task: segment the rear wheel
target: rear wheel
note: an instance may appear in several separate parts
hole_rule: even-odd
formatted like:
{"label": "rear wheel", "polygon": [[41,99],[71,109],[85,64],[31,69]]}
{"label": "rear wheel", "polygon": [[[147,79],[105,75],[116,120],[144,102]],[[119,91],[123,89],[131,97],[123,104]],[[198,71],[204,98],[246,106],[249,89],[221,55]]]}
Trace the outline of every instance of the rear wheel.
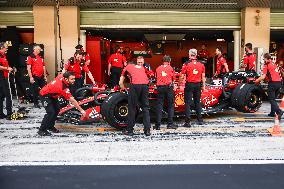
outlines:
{"label": "rear wheel", "polygon": [[91,96],[93,96],[92,89],[92,88],[87,86],[87,87],[80,88],[75,91],[75,96],[77,100],[81,100]]}
{"label": "rear wheel", "polygon": [[127,126],[128,110],[128,95],[124,93],[118,92],[117,93],[113,93],[108,96],[104,101],[101,106],[101,113],[104,120],[110,125],[118,129],[122,129],[126,127]]}
{"label": "rear wheel", "polygon": [[241,84],[235,88],[231,97],[231,105],[237,110],[241,112],[248,113],[253,113],[257,111],[260,107],[262,103],[262,89],[259,87],[255,85],[251,84]]}

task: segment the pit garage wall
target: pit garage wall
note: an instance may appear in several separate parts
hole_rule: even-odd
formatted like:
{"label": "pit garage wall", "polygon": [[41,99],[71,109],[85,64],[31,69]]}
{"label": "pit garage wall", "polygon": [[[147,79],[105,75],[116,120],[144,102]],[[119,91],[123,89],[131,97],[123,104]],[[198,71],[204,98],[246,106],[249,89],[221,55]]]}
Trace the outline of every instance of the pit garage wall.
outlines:
{"label": "pit garage wall", "polygon": [[[79,9],[76,6],[76,11],[71,11],[67,14],[62,15],[66,21],[66,26],[72,24],[76,29],[68,30],[74,32],[71,37],[66,35],[66,42],[68,51],[64,52],[64,57],[69,57],[72,52],[71,47],[78,42],[79,28],[97,27],[95,28],[106,27],[113,28],[122,26],[131,28],[138,26],[148,28],[151,26],[159,28],[205,28],[225,28],[238,29],[241,25],[241,17],[244,18],[246,14],[251,16],[246,17],[247,23],[251,22],[253,25],[254,23],[255,10],[259,8],[245,8],[242,12],[234,10],[211,10],[210,12],[202,10],[194,11],[190,10],[186,11],[170,11],[154,10],[158,12],[150,11],[124,11],[94,10],[81,10],[79,15],[78,13]],[[0,27],[4,27],[12,25],[23,28],[36,27],[37,23],[36,19],[43,23],[41,23],[42,30],[35,29],[34,37],[35,42],[39,43],[37,35],[39,36],[38,32],[53,30],[53,32],[49,33],[51,38],[57,35],[56,21],[51,23],[48,22],[49,18],[42,12],[33,13],[31,8],[2,8],[0,10]],[[272,10],[269,15],[269,9],[266,9],[260,13],[261,18],[260,25],[265,24],[265,39],[262,37],[255,37],[253,43],[268,49],[269,41],[268,31],[267,28],[270,28],[268,22],[275,29],[284,27],[284,10]],[[53,48],[58,49],[58,44],[56,39],[55,42],[49,42],[48,40],[43,42],[45,46],[53,46],[50,50],[46,49],[46,51],[52,51],[46,54],[46,62],[52,73],[50,78],[54,77],[56,71],[57,51],[53,52]],[[248,24],[242,24],[242,27],[245,34],[242,36],[243,44],[247,41],[251,41],[248,32],[253,37],[262,33],[260,29],[258,33],[255,32],[255,28],[247,29]],[[74,24],[74,19],[68,19],[72,15],[78,18],[78,22]],[[55,11],[52,6],[52,13],[49,14],[55,19]],[[50,36],[47,35],[44,37],[48,38]],[[49,7],[42,7],[43,9]]]}

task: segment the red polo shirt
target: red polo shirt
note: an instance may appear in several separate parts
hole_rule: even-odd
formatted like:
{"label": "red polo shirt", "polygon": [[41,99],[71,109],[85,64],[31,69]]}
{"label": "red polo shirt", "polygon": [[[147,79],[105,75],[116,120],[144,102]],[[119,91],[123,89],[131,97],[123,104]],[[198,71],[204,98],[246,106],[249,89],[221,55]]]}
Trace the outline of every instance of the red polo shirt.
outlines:
{"label": "red polo shirt", "polygon": [[128,75],[130,79],[130,83],[133,84],[148,84],[149,82],[149,80],[146,73],[144,66],[140,66],[142,67],[133,64],[129,64],[123,69],[122,74],[124,76]]}
{"label": "red polo shirt", "polygon": [[112,65],[114,67],[123,68],[124,66],[124,64],[122,63],[126,62],[126,59],[122,54],[118,53],[114,53],[116,54],[112,54],[109,58],[108,63]]}
{"label": "red polo shirt", "polygon": [[156,69],[157,81],[157,85],[168,85],[172,83],[173,82],[173,78],[175,73],[173,69],[170,65],[161,65]]}
{"label": "red polo shirt", "polygon": [[69,85],[63,77],[61,73],[60,75],[55,78],[52,82],[44,86],[40,91],[40,95],[42,96],[46,96],[48,95],[53,98],[56,99],[62,96],[67,100],[69,100],[72,96],[68,87],[69,87]]}
{"label": "red polo shirt", "polygon": [[267,78],[268,76],[269,82],[279,82],[283,79],[282,78],[280,75],[279,69],[277,65],[270,60],[270,62],[269,63],[264,65],[263,70],[263,74],[266,74]]}
{"label": "red polo shirt", "polygon": [[38,55],[33,55],[35,54],[28,56],[27,59],[27,65],[31,65],[31,69],[32,75],[38,77],[42,77],[44,73],[44,68],[43,68],[45,65],[44,59]]}
{"label": "red polo shirt", "polygon": [[82,71],[86,72],[87,74],[89,71],[88,67],[85,63],[82,67],[80,64],[81,60],[76,60],[74,57],[74,64],[72,65],[69,59],[68,62],[64,65],[64,69],[67,71],[70,71],[74,72],[76,80],[77,79],[82,77]]}
{"label": "red polo shirt", "polygon": [[249,53],[245,54],[243,62],[246,66],[246,70],[248,71],[249,70],[254,70],[255,72],[256,68],[256,54],[254,53]]}
{"label": "red polo shirt", "polygon": [[[8,61],[5,54],[0,52],[0,66],[7,67],[9,67]],[[0,79],[8,78],[9,71],[7,70],[0,70]]]}
{"label": "red polo shirt", "polygon": [[222,73],[226,73],[225,65],[226,63],[226,59],[222,56],[218,57],[217,58],[216,74],[218,75]]}
{"label": "red polo shirt", "polygon": [[196,60],[192,60],[191,62],[186,65],[183,66],[182,69],[181,73],[184,74],[186,74],[186,81],[189,82],[193,83],[197,83],[202,81],[202,74],[205,73],[205,68],[204,64],[201,63]]}

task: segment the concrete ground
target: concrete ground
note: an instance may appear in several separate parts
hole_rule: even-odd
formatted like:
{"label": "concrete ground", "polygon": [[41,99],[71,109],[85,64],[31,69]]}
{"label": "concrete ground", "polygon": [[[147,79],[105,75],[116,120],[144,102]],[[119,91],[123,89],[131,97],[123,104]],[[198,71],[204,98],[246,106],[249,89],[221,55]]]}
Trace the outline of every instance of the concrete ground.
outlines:
{"label": "concrete ground", "polygon": [[4,165],[39,164],[65,163],[66,164],[107,164],[113,162],[114,164],[149,163],[159,163],[164,162],[181,164],[191,162],[207,163],[252,162],[284,162],[284,137],[271,137],[267,129],[274,125],[274,119],[267,117],[271,107],[268,103],[264,103],[260,110],[253,114],[246,114],[240,113],[233,109],[227,111],[212,115],[205,116],[205,125],[199,126],[193,123],[193,128],[182,128],[183,120],[179,119],[175,120],[180,127],[175,130],[167,130],[164,124],[161,131],[153,131],[150,137],[143,136],[143,129],[141,124],[137,124],[135,130],[136,134],[134,137],[124,136],[121,132],[111,128],[104,122],[92,125],[74,125],[57,123],[57,127],[61,132],[50,137],[41,137],[37,135],[37,129],[45,112],[43,108],[39,109],[31,109],[28,119],[14,121],[0,120],[0,164]]}

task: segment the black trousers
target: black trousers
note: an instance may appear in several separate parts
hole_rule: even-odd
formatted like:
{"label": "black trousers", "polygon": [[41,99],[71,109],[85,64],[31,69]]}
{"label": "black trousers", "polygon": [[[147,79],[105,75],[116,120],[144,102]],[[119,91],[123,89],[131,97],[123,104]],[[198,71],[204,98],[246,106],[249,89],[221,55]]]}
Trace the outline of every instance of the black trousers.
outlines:
{"label": "black trousers", "polygon": [[119,83],[119,82],[122,71],[122,68],[116,67],[111,67],[110,82],[110,87],[112,88],[120,84]]}
{"label": "black trousers", "polygon": [[6,79],[0,79],[0,114],[3,114],[3,103],[6,98],[6,105],[7,115],[11,115],[12,113],[12,100],[10,88],[8,80],[8,78],[4,78]]}
{"label": "black trousers", "polygon": [[173,124],[174,108],[174,93],[173,86],[166,85],[162,86],[157,86],[157,93],[158,91],[157,98],[157,110],[156,125],[161,126],[162,112],[164,104],[164,100],[166,99],[167,105],[168,121],[168,125],[171,124]]}
{"label": "black trousers", "polygon": [[54,127],[56,119],[57,119],[58,114],[60,110],[60,108],[59,103],[57,99],[54,99],[50,97],[46,98],[45,99],[47,103],[47,106],[45,107],[46,113],[47,114],[45,114],[40,127],[39,130],[44,131],[53,127]]}
{"label": "black trousers", "polygon": [[34,104],[38,104],[39,96],[39,90],[45,86],[46,85],[46,81],[45,81],[43,76],[41,77],[39,77],[33,76],[35,82],[33,83],[31,87],[32,87],[33,100]]}
{"label": "black trousers", "polygon": [[83,86],[82,78],[76,78],[74,83],[72,86],[71,84],[69,88],[72,95],[73,96],[76,98],[76,97],[75,93],[77,89],[84,87]]}
{"label": "black trousers", "polygon": [[275,99],[276,99],[276,98],[280,91],[281,86],[281,82],[269,82],[268,87],[268,99],[271,105],[271,113],[274,114],[280,112],[281,110],[278,105]]}
{"label": "black trousers", "polygon": [[135,120],[137,111],[138,104],[142,109],[143,115],[143,119],[144,131],[149,130],[151,126],[150,122],[149,107],[149,102],[148,98],[149,90],[148,86],[144,84],[131,84],[129,89],[128,100],[128,123],[127,130],[130,132],[132,132],[135,124]]}
{"label": "black trousers", "polygon": [[184,100],[185,100],[186,121],[186,122],[190,122],[191,120],[191,110],[190,106],[193,98],[193,104],[195,108],[197,116],[197,119],[198,121],[202,121],[201,111],[202,111],[200,100],[201,98],[201,83],[192,83],[186,82],[185,89],[185,93],[184,91],[185,96]]}

